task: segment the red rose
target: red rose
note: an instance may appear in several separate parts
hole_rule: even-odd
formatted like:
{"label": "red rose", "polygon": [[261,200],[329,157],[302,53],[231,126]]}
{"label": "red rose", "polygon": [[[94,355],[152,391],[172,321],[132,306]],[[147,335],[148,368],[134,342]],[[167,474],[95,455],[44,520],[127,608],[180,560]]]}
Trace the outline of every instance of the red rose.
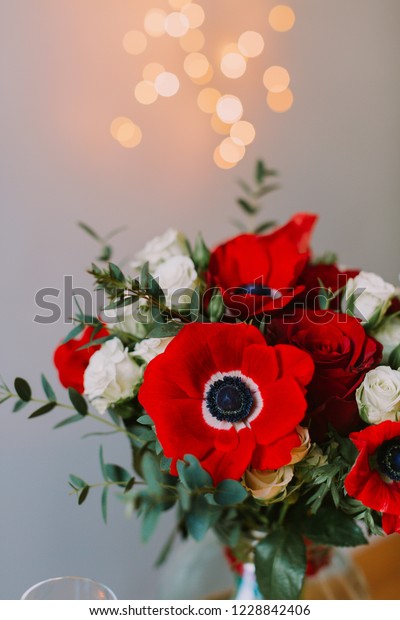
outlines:
{"label": "red rose", "polygon": [[[73,339],[58,346],[54,353],[54,363],[58,371],[60,383],[67,388],[72,387],[82,394],[84,390],[83,381],[84,373],[91,357],[100,347],[99,345],[90,347],[80,350],[81,347],[90,342],[95,327],[85,327],[81,339]],[[103,328],[96,334],[95,339],[105,337],[109,335],[108,329]]]}
{"label": "red rose", "polygon": [[222,292],[226,307],[236,315],[245,318],[285,307],[304,288],[298,285],[298,280],[310,257],[309,241],[317,216],[301,213],[296,215],[284,226],[267,235],[242,234],[219,246],[212,252],[209,265],[208,278],[209,285],[218,287]]}
{"label": "red rose", "polygon": [[168,346],[165,352],[159,355],[148,364],[144,374],[144,381],[139,393],[139,401],[154,421],[157,435],[166,457],[172,458],[171,473],[177,475],[176,463],[187,454],[194,455],[217,483],[226,478],[239,479],[250,464],[257,469],[276,469],[290,462],[292,449],[301,443],[296,428],[306,411],[305,387],[312,377],[313,365],[311,357],[293,347],[284,345],[269,347],[257,327],[244,324],[194,323],[184,327]]}
{"label": "red rose", "polygon": [[[319,305],[317,300],[321,287],[321,282],[325,289],[330,289],[333,293],[346,286],[348,279],[353,278],[359,273],[359,270],[341,270],[334,264],[326,264],[322,263],[314,264],[309,263],[305,268],[298,282],[304,286],[304,291],[301,297],[305,301],[308,308],[317,309]],[[340,310],[340,295],[331,303],[331,309]]]}
{"label": "red rose", "polygon": [[382,355],[382,346],[367,334],[358,319],[345,314],[328,311],[298,310],[291,316],[286,315],[278,319],[274,319],[270,327],[270,338],[275,342],[283,342],[296,346],[310,354],[315,364],[314,378],[309,386],[307,399],[309,404],[308,412],[311,417],[310,431],[312,438],[322,441],[330,424],[340,433],[345,435],[362,427],[354,394],[356,389],[362,381],[367,371],[378,365]]}
{"label": "red rose", "polygon": [[372,425],[361,431],[350,435],[351,439],[359,451],[359,455],[353,467],[345,480],[345,487],[348,494],[361,502],[366,506],[383,513],[382,524],[384,531],[388,534],[400,531],[400,422],[385,421],[377,425]]}

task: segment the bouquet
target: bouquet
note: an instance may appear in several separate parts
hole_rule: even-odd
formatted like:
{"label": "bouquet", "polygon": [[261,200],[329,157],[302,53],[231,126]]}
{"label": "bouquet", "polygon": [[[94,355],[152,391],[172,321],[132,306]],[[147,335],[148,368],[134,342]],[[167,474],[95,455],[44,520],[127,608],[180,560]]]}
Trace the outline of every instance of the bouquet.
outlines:
{"label": "bouquet", "polygon": [[[106,520],[109,489],[116,486],[141,517],[143,540],[150,538],[163,511],[175,510],[176,524],[159,558],[164,561],[177,535],[201,540],[211,528],[228,551],[233,564],[254,562],[259,590],[265,599],[298,599],[314,547],[353,546],[367,543],[367,534],[400,532],[400,292],[375,273],[341,268],[332,254],[317,258],[311,254],[310,240],[317,216],[299,212],[281,227],[270,221],[234,236],[210,251],[200,235],[193,247],[183,234],[171,229],[146,244],[123,270],[111,261],[111,248],[106,241],[99,259],[89,270],[105,301],[96,317],[79,308],[75,317],[76,325],[55,351],[54,358],[61,384],[68,390],[72,413],[55,426],[60,427],[91,417],[110,431],[125,435],[132,451],[132,471],[107,461],[100,450],[100,463],[104,484],[91,485],[76,475],[69,477],[72,490],[82,505],[93,486],[102,486],[101,507]],[[13,390],[2,384],[2,402],[15,397],[14,412],[33,402],[41,404],[29,417],[46,415],[61,404],[45,376],[41,375],[45,400],[34,399],[28,381],[17,377]],[[259,161],[256,166],[255,185],[241,184],[246,195],[237,202],[251,220],[260,213],[259,199],[276,187],[269,179],[277,174]],[[81,225],[94,239],[101,240],[90,227]]]}

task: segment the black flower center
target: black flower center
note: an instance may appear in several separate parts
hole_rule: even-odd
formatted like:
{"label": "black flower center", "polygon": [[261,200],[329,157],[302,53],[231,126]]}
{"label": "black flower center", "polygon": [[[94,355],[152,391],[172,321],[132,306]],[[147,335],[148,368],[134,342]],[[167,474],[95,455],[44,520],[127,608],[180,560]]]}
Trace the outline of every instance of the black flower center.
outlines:
{"label": "black flower center", "polygon": [[398,482],[400,481],[400,436],[390,439],[382,443],[377,452],[377,460],[380,471],[386,476],[392,480]]}
{"label": "black flower center", "polygon": [[278,299],[282,297],[281,293],[277,290],[270,287],[265,286],[258,284],[255,283],[251,284],[245,284],[240,286],[236,288],[235,293],[239,295],[251,294],[257,296],[264,296],[269,297],[273,299]]}
{"label": "black flower center", "polygon": [[219,420],[233,423],[245,419],[249,414],[251,410],[253,402],[253,397],[249,388],[241,378],[232,376],[227,376],[220,380],[216,380],[210,387],[206,395],[206,401],[207,407],[212,416]]}

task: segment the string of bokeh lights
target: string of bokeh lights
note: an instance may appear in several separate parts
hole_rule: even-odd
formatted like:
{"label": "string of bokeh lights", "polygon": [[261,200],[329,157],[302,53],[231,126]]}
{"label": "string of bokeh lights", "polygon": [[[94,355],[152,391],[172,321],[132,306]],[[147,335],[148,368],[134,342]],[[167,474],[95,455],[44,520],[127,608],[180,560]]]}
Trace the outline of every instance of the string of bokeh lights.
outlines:
{"label": "string of bokeh lights", "polygon": [[[197,97],[197,104],[200,110],[210,116],[212,128],[217,135],[224,136],[214,151],[214,163],[223,170],[233,168],[242,160],[246,152],[246,147],[252,143],[256,134],[253,124],[243,118],[244,111],[242,102],[238,96],[228,93],[224,93],[210,85],[215,75],[216,70],[202,51],[205,44],[205,37],[201,28],[205,19],[205,12],[201,5],[190,0],[167,0],[172,10],[168,13],[159,7],[148,10],[144,18],[143,31],[133,30],[126,33],[122,42],[126,53],[136,56],[142,54],[149,46],[149,37],[156,38],[166,35],[177,40],[185,54],[183,70],[190,80],[201,87]],[[238,81],[245,73],[249,61],[261,55],[264,49],[264,39],[261,33],[254,31],[244,31],[236,41],[224,47],[220,57],[218,70],[227,78]],[[134,94],[137,101],[144,106],[154,104],[159,97],[173,97],[179,91],[181,84],[177,74],[166,69],[160,62],[150,62],[143,68],[141,81],[136,84]],[[282,113],[289,110],[293,103],[293,94],[290,88],[290,76],[288,70],[281,66],[269,66],[263,74],[263,83],[267,91],[266,103],[273,112]],[[133,148],[141,144],[142,134],[140,127],[127,117],[116,117],[111,124],[111,135],[122,147]],[[277,5],[268,12],[268,24],[274,31],[282,33],[291,30],[295,22],[294,10],[286,5]]]}

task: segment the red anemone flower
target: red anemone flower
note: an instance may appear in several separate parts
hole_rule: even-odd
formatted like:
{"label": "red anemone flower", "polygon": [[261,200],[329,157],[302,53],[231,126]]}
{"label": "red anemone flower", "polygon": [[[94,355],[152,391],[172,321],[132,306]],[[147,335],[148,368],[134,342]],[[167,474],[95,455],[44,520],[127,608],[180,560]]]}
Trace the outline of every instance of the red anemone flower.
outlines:
{"label": "red anemone flower", "polygon": [[312,378],[314,366],[310,356],[296,348],[288,345],[268,346],[257,327],[244,324],[209,324],[195,323],[185,326],[168,346],[165,352],[159,355],[148,364],[138,399],[154,421],[158,437],[166,457],[172,458],[171,473],[177,475],[176,462],[187,454],[195,455],[217,483],[226,478],[239,479],[249,465],[257,469],[276,469],[290,462],[292,449],[300,444],[296,428],[306,413],[305,387]]}
{"label": "red anemone flower", "polygon": [[242,234],[219,246],[212,252],[208,270],[209,285],[218,287],[222,292],[226,308],[233,314],[244,319],[262,313],[281,309],[291,302],[295,296],[304,290],[304,286],[298,286],[299,277],[310,258],[309,240],[317,217],[311,214],[298,213],[285,225],[268,234],[263,235],[249,234]]}
{"label": "red anemone flower", "polygon": [[[71,387],[83,394],[84,388],[83,381],[84,377],[84,373],[94,352],[101,347],[98,345],[82,349],[80,348],[89,343],[93,335],[94,327],[85,327],[81,339],[72,339],[65,343],[60,344],[54,352],[54,363],[58,371],[60,383],[66,388]],[[108,329],[102,328],[96,335],[94,339],[98,339],[109,335]]]}
{"label": "red anemone flower", "polygon": [[353,467],[345,480],[345,487],[349,495],[357,499],[366,506],[383,513],[382,524],[383,528],[387,534],[400,531],[400,422],[385,421],[377,425],[370,426],[360,432],[352,433],[350,438],[359,451],[359,455]]}

